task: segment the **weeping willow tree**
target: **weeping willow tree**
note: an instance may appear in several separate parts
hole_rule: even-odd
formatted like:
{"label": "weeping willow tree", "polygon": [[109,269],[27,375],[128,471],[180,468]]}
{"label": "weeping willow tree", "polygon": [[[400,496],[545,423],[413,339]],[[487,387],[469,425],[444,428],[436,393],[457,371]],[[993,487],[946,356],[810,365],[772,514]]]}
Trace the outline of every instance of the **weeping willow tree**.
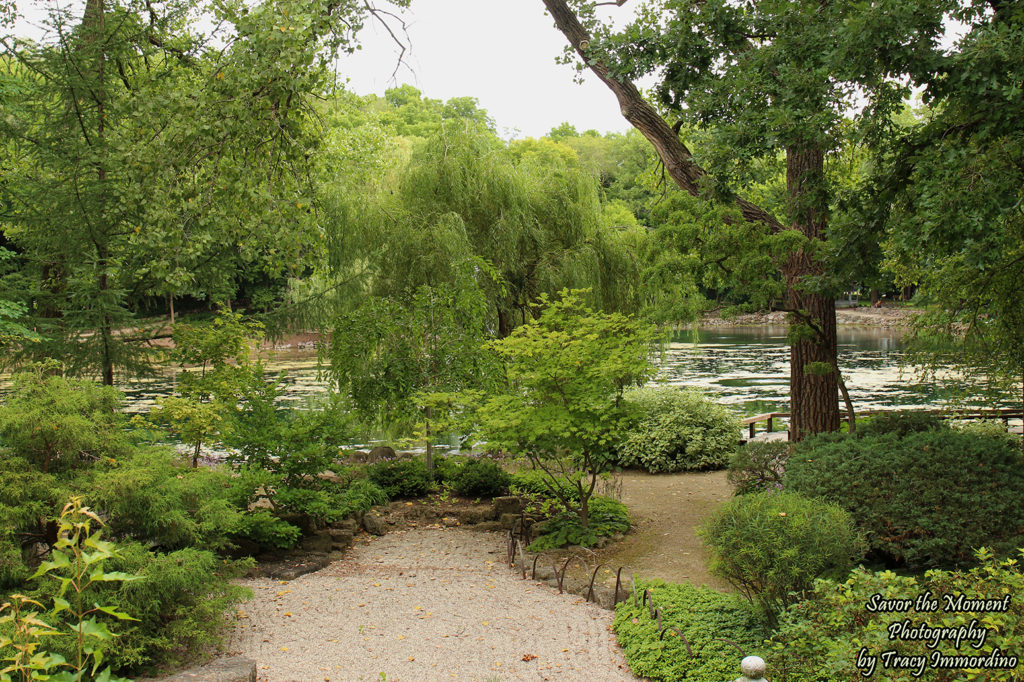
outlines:
{"label": "weeping willow tree", "polygon": [[423,391],[457,391],[486,383],[495,365],[482,351],[484,338],[506,336],[536,312],[530,304],[540,296],[569,288],[590,288],[590,306],[629,312],[639,307],[638,265],[634,259],[642,229],[623,230],[606,227],[595,179],[570,159],[517,158],[489,129],[469,120],[452,120],[441,125],[435,135],[415,146],[394,186],[371,195],[339,201],[339,214],[328,224],[333,227],[330,280],[347,282],[349,296],[337,298],[337,313],[330,322],[332,347],[328,350],[332,376],[362,411],[390,420],[420,409],[413,397]]}
{"label": "weeping willow tree", "polygon": [[638,306],[637,267],[620,235],[604,225],[596,180],[570,159],[530,157],[516,159],[505,144],[486,128],[461,121],[442,126],[437,134],[415,151],[394,198],[397,205],[425,222],[435,222],[445,215],[458,215],[465,227],[465,235],[474,254],[490,263],[497,277],[485,284],[495,331],[502,338],[530,316],[530,304],[542,293],[552,294],[565,288],[592,288],[591,306],[632,311]]}

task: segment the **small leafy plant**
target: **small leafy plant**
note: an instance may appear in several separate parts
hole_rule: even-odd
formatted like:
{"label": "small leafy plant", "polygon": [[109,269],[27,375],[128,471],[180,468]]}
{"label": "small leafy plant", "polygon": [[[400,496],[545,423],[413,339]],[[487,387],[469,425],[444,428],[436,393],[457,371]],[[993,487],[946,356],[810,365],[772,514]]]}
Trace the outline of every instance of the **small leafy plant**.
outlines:
{"label": "small leafy plant", "polygon": [[560,548],[569,545],[578,545],[586,547],[595,545],[601,537],[607,537],[620,533],[626,533],[630,528],[628,509],[625,504],[613,499],[599,496],[590,499],[589,504],[590,525],[584,526],[580,523],[579,516],[572,512],[562,512],[544,523],[544,533],[527,548],[534,552]]}
{"label": "small leafy plant", "polygon": [[[0,648],[11,648],[14,653],[3,660],[9,663],[0,673],[1,681],[44,679],[53,682],[79,682],[87,674],[99,682],[112,682],[123,679],[113,676],[109,667],[102,668],[104,648],[116,636],[97,616],[102,613],[121,620],[137,620],[111,606],[88,605],[84,596],[95,583],[133,581],[139,577],[120,572],[104,572],[102,563],[117,556],[113,543],[101,539],[101,531],[92,532],[93,524],[102,525],[102,521],[89,508],[82,505],[81,498],[74,496],[62,511],[58,523],[58,538],[49,560],[42,563],[31,578],[36,579],[49,575],[60,582],[60,588],[53,600],[52,616],[56,617],[67,611],[68,633],[46,623],[32,607],[42,608],[40,603],[20,595],[12,595],[11,601],[0,606],[0,624],[11,623],[14,627],[12,636],[0,636]],[[42,637],[69,635],[74,639],[74,661],[68,661],[63,655],[47,653],[41,644]]]}

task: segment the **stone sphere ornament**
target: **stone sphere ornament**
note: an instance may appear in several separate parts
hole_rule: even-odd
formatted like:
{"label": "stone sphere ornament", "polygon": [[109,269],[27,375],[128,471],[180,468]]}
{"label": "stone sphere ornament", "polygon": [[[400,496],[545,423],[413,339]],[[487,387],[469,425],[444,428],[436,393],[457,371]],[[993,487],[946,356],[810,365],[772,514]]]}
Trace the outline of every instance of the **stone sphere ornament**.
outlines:
{"label": "stone sphere ornament", "polygon": [[763,676],[766,670],[766,664],[764,660],[757,656],[747,656],[740,662],[740,669],[744,677],[738,679],[737,682],[752,682],[758,680],[764,680]]}

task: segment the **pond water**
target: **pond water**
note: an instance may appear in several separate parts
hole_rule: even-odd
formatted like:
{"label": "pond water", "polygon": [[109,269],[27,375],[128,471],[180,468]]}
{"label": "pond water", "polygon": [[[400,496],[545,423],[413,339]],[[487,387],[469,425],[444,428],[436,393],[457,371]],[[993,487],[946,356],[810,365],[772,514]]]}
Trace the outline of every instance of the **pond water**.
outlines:
{"label": "pond water", "polygon": [[[727,404],[748,415],[772,411],[788,411],[789,349],[786,343],[787,326],[717,327],[677,333],[667,348],[658,379],[672,385],[697,387],[714,395],[718,401]],[[918,382],[911,368],[901,369],[900,364],[903,359],[902,333],[899,329],[840,326],[837,333],[839,364],[856,410],[937,407],[945,396],[934,384]]]}
{"label": "pond water", "polygon": [[[759,326],[755,327],[717,327],[677,333],[666,350],[658,379],[671,385],[696,387],[709,392],[718,400],[745,414],[788,410],[789,353],[785,326]],[[901,371],[902,347],[900,330],[841,326],[838,331],[839,361],[856,410],[898,407],[916,408],[935,407],[943,397],[934,386],[916,381],[912,371]],[[267,363],[268,376],[286,370],[286,399],[299,407],[327,391],[327,381],[319,374],[315,349],[277,349]],[[131,411],[146,411],[155,398],[174,391],[175,372],[168,368],[161,375],[120,385],[126,393]]]}

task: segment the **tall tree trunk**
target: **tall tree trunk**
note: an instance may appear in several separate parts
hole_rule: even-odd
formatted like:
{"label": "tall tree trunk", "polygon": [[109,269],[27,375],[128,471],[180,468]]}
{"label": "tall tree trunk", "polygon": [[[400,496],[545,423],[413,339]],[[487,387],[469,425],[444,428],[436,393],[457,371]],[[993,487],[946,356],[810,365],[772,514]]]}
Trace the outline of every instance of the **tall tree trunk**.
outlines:
{"label": "tall tree trunk", "polygon": [[[101,339],[101,376],[103,385],[113,386],[114,379],[113,344],[117,342],[113,337],[112,325],[110,315],[104,311],[99,332]],[[102,298],[109,287],[109,282],[106,270],[109,259],[105,248],[101,248],[99,252],[98,265],[100,272],[98,279],[98,286]]]}
{"label": "tall tree trunk", "polygon": [[[83,28],[86,44],[90,48],[89,57],[94,59],[93,69],[95,81],[88,90],[96,103],[96,129],[95,144],[100,150],[96,170],[99,187],[97,215],[93,218],[98,227],[90,228],[100,233],[93,236],[96,252],[97,285],[101,306],[105,305],[106,293],[109,289],[108,268],[110,260],[106,242],[105,229],[106,216],[105,193],[106,170],[104,166],[103,151],[105,132],[105,11],[104,0],[87,0],[83,17]],[[101,380],[104,385],[112,386],[114,377],[113,348],[114,341],[111,318],[108,311],[104,311],[101,318],[99,333],[101,341]]]}
{"label": "tall tree trunk", "polygon": [[[798,439],[810,433],[838,430],[839,426],[836,374],[830,369],[836,365],[835,303],[830,297],[801,291],[801,283],[807,275],[821,274],[821,267],[805,252],[794,253],[781,269],[786,282],[790,308],[813,333],[808,338],[794,341],[791,352],[791,393],[792,433]],[[695,196],[700,196],[700,182],[707,172],[693,161],[691,153],[667,123],[627,79],[611,77],[605,67],[586,53],[591,38],[565,0],[542,0],[556,25],[589,68],[616,96],[622,114],[653,146],[669,175],[681,189]],[[823,156],[819,149],[796,150],[786,176],[796,170],[795,184],[790,190],[791,198],[795,190],[798,197],[796,219],[787,229],[770,212],[740,197],[734,200],[745,220],[763,224],[772,232],[795,228],[812,238],[820,238],[825,224],[825,212],[818,201],[807,203],[819,195],[819,191],[810,191],[812,179],[817,184],[823,168]],[[821,185],[815,184],[814,189],[820,191]]]}
{"label": "tall tree trunk", "polygon": [[[808,434],[839,430],[840,415],[838,402],[837,349],[835,305],[832,296],[805,291],[805,277],[822,275],[822,266],[806,250],[802,249],[791,254],[783,270],[789,300],[791,356],[790,365],[790,391],[791,405],[790,440],[800,440]],[[827,206],[823,205],[824,155],[820,148],[811,145],[787,150],[787,189],[790,204],[793,208],[791,229],[800,230],[812,243],[822,237],[826,224]]]}

